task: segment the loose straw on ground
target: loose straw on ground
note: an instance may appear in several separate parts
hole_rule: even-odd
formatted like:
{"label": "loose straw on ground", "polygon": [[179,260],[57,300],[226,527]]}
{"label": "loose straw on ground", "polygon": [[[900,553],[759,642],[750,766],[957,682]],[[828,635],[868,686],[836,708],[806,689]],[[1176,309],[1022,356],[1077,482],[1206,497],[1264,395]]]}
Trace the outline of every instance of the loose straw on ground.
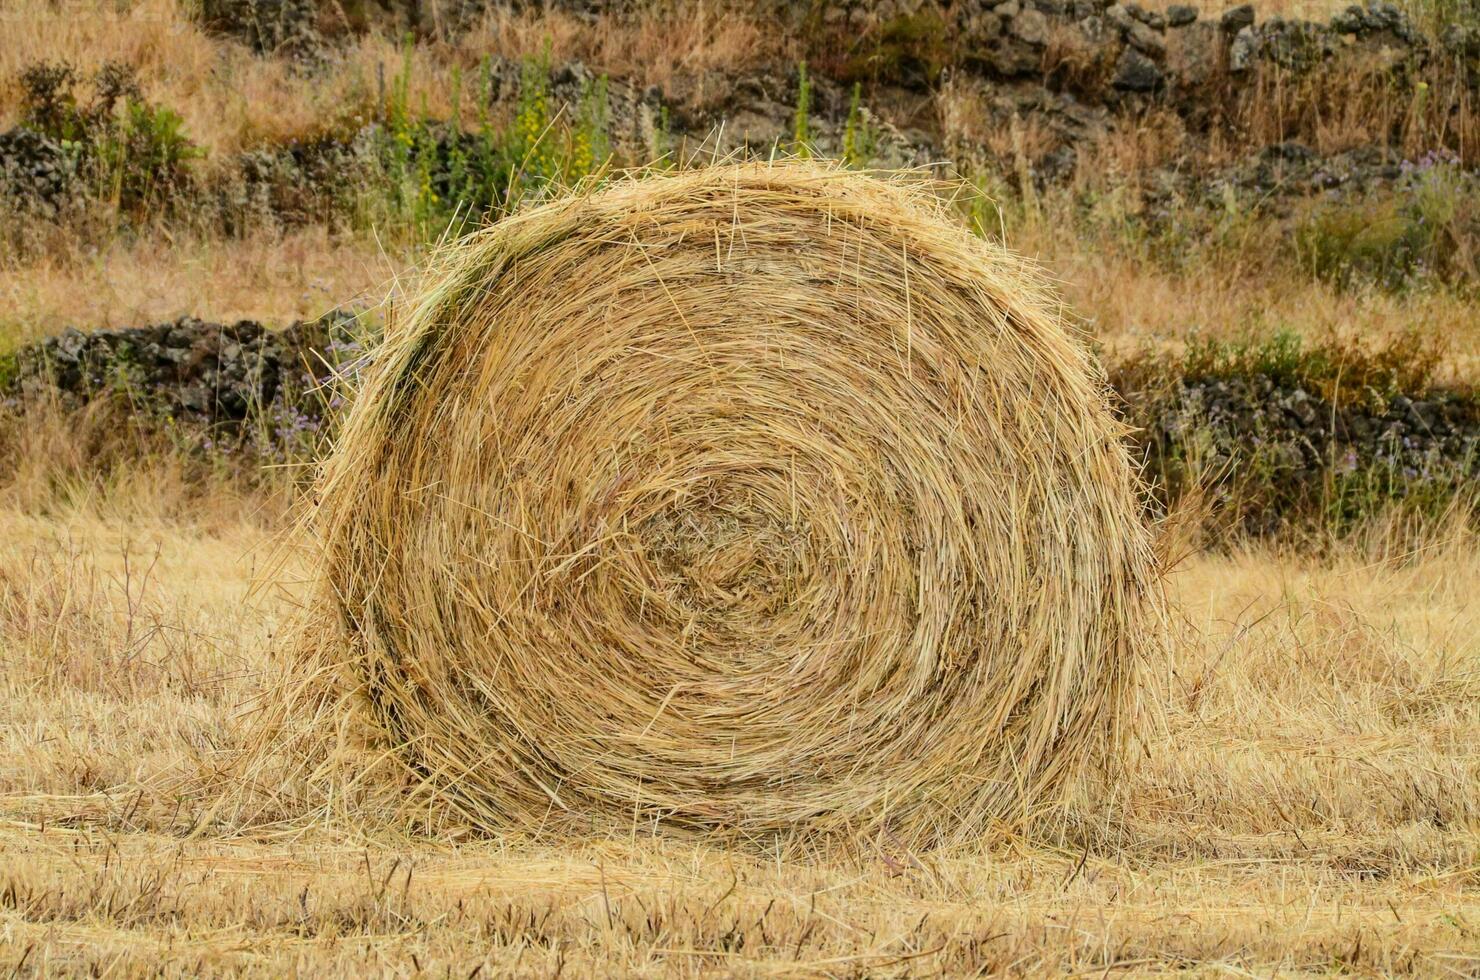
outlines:
{"label": "loose straw on ground", "polygon": [[653,825],[748,834],[887,831],[912,841],[960,841],[1045,799],[1079,764],[1113,744],[1147,627],[1154,572],[1131,467],[1094,366],[1020,259],[967,233],[917,188],[810,164],[747,164],[636,179],[537,208],[462,241],[390,336],[325,471],[318,521],[337,622],[380,729],[435,794],[485,829]]}

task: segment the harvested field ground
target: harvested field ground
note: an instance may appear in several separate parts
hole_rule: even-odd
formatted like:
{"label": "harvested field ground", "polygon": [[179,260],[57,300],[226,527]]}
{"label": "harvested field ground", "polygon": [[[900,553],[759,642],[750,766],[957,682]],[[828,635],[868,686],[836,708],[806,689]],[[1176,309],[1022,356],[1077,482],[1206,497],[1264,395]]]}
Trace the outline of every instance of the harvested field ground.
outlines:
{"label": "harvested field ground", "polygon": [[619,840],[434,840],[384,828],[369,811],[355,824],[317,820],[306,806],[280,820],[170,789],[174,776],[208,777],[244,738],[254,699],[283,665],[278,631],[293,605],[291,590],[253,589],[274,537],[224,499],[196,526],[158,522],[145,497],[41,517],[8,508],[0,517],[0,854],[0,963],[11,970],[128,976],[230,970],[252,974],[459,975],[636,973],[778,975],[938,975],[1000,970],[1150,973],[1171,970],[1217,975],[1405,972],[1465,976],[1480,970],[1480,690],[1476,541],[1464,531],[1434,532],[1419,549],[1395,553],[1372,540],[1319,562],[1267,548],[1189,558],[1169,584],[1186,625],[1165,663],[1153,664],[1148,739],[1113,794],[1090,786],[1048,837],[1009,827],[980,851],[911,855],[883,839],[829,854],[759,853],[655,840],[639,829]]}
{"label": "harvested field ground", "polygon": [[[1195,23],[1180,4],[984,3],[821,2],[794,23],[729,0],[319,3],[315,0],[0,0],[0,976],[827,976],[1095,975],[1480,977],[1480,516],[1475,497],[1480,368],[1480,0],[1254,0],[1198,3]],[[999,824],[965,848],[916,853],[891,835],[842,834],[824,849],[657,836],[643,823],[598,839],[525,832],[483,837],[435,809],[340,704],[283,698],[284,682],[341,693],[306,673],[296,627],[315,571],[284,539],[338,416],[338,389],[287,389],[357,372],[435,244],[612,169],[703,160],[705,155],[820,157],[966,179],[951,195],[975,230],[1039,262],[1111,378],[1136,384],[1150,475],[1168,507],[1170,641],[1144,667],[1139,727],[1120,772],[1075,783],[1063,804]],[[221,327],[243,317],[275,329],[326,315],[318,366]],[[154,326],[149,364],[115,336],[110,361],[82,358],[74,333]],[[45,341],[71,347],[68,388],[26,352]]]}

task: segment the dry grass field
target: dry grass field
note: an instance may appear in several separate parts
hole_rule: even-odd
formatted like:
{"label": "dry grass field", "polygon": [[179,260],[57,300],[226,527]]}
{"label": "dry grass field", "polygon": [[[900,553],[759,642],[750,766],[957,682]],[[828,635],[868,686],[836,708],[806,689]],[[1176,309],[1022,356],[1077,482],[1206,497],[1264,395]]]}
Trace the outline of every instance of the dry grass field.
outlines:
{"label": "dry grass field", "polygon": [[[109,416],[137,390],[64,416],[11,397],[20,348],[63,330],[247,317],[277,328],[339,309],[369,311],[416,279],[458,209],[510,205],[536,145],[521,143],[521,122],[568,140],[572,112],[520,95],[492,99],[493,129],[479,133],[465,95],[490,65],[548,76],[575,60],[639,94],[653,86],[697,134],[715,122],[695,105],[779,118],[778,153],[804,148],[806,38],[788,37],[728,0],[655,0],[625,17],[582,16],[559,4],[492,3],[470,26],[447,28],[444,3],[320,4],[321,63],[263,51],[204,23],[207,4],[177,0],[0,0],[0,139],[36,121],[23,73],[48,62],[87,78],[112,61],[132,70],[141,108],[176,113],[187,156],[146,175],[131,207],[118,189],[134,169],[108,170],[128,105],[85,140],[47,138],[86,167],[55,212],[0,205],[0,976],[508,976],[1480,976],[1480,519],[1462,491],[1441,520],[1376,491],[1340,527],[1291,521],[1292,533],[1242,534],[1178,513],[1164,525],[1171,632],[1142,672],[1136,733],[1117,773],[1086,775],[1049,808],[1003,822],[970,847],[917,852],[891,835],[785,845],[657,835],[645,823],[606,838],[478,833],[437,808],[359,720],[348,674],[305,675],[299,625],[314,574],[295,528],[306,461],[285,450],[274,470],[223,440],[210,455],[153,416]],[[1480,198],[1475,197],[1476,90],[1443,106],[1444,65],[1415,56],[1412,78],[1350,59],[1306,90],[1231,81],[1224,129],[1198,121],[1207,94],[1071,98],[1042,78],[947,71],[912,89],[897,79],[862,97],[905,130],[919,126],[994,203],[980,229],[1042,263],[1085,341],[1108,366],[1145,356],[1176,367],[1182,351],[1292,337],[1316,351],[1437,351],[1432,386],[1412,399],[1480,398]],[[340,210],[187,211],[240,184],[246,156],[281,162],[316,140],[371,147],[373,167],[345,172]],[[507,201],[438,199],[431,176],[454,143],[488,149]],[[1310,144],[1309,194],[1249,174],[1287,141]],[[849,80],[820,78],[813,122],[853,126]],[[1258,19],[1331,16],[1350,0],[1254,0]],[[1402,7],[1431,28],[1475,0],[1405,0]],[[1037,173],[1071,131],[1074,167]],[[1326,164],[1356,174],[1336,192],[1313,177]],[[168,148],[173,115],[156,115],[143,130]],[[433,18],[405,42],[407,8]],[[1202,4],[1204,22],[1236,4]]]}
{"label": "dry grass field", "polygon": [[1002,831],[972,851],[912,854],[891,840],[861,840],[833,853],[772,852],[652,839],[641,827],[615,840],[474,839],[444,826],[431,836],[381,820],[374,809],[305,796],[333,787],[355,800],[354,777],[342,773],[319,785],[259,769],[281,787],[242,786],[231,763],[286,664],[284,631],[295,606],[293,561],[262,584],[280,539],[253,503],[223,495],[193,498],[188,521],[160,516],[181,508],[159,474],[78,506],[10,493],[0,522],[0,961],[11,971],[126,976],[232,971],[254,975],[930,975],[986,972],[1247,975],[1410,973],[1468,977],[1480,969],[1480,690],[1480,548],[1461,526],[1397,546],[1377,532],[1319,561],[1283,549],[1251,548],[1184,559],[1169,584],[1181,624],[1164,662],[1150,663],[1145,735],[1117,786],[1085,785],[1059,815]]}

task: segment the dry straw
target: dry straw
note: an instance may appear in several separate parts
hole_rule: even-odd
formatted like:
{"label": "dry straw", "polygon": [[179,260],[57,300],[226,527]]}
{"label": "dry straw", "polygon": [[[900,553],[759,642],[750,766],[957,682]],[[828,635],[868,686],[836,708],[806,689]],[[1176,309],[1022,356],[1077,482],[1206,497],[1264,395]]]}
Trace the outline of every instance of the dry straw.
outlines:
{"label": "dry straw", "polygon": [[963,231],[918,187],[798,163],[739,165],[631,180],[531,210],[458,244],[389,338],[326,469],[318,510],[326,580],[336,598],[339,630],[380,729],[433,792],[482,828],[607,828],[645,824],[760,835],[782,832],[887,832],[913,842],[959,841],[1037,804],[1080,764],[1114,742],[1149,626],[1154,569],[1131,466],[1096,371],[1020,259]]}

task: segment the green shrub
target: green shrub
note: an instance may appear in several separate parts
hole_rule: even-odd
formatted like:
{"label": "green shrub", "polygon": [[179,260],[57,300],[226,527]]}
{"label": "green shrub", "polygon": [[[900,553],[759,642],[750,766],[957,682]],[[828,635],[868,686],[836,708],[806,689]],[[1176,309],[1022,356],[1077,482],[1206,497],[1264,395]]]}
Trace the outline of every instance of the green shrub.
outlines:
{"label": "green shrub", "polygon": [[1256,534],[1343,535],[1379,517],[1402,515],[1429,522],[1453,508],[1472,508],[1479,501],[1475,434],[1480,432],[1480,392],[1439,381],[1440,350],[1436,342],[1415,332],[1377,346],[1338,340],[1305,344],[1292,332],[1242,342],[1198,341],[1179,356],[1149,352],[1112,366],[1110,374],[1134,433],[1131,440],[1154,490],[1148,506],[1162,514],[1190,493],[1210,506],[1209,528]]}
{"label": "green shrub", "polygon": [[612,158],[610,131],[610,111],[607,76],[603,76],[584,84],[576,112],[576,124],[570,138],[570,151],[567,166],[570,176],[577,178],[600,172]]}
{"label": "green shrub", "polygon": [[1174,371],[1181,378],[1234,378],[1260,375],[1277,385],[1304,387],[1326,399],[1336,399],[1343,393],[1365,392],[1384,400],[1403,394],[1419,398],[1432,388],[1444,355],[1440,340],[1417,330],[1409,331],[1378,347],[1333,340],[1309,344],[1296,331],[1282,330],[1264,337],[1233,341],[1193,337]]}
{"label": "green shrub", "polygon": [[1362,282],[1372,282],[1386,289],[1399,289],[1409,285],[1421,270],[1423,257],[1430,249],[1426,229],[1414,224],[1395,199],[1368,203],[1319,207],[1296,227],[1294,240],[1297,253],[1315,277],[1346,287]]}
{"label": "green shrub", "polygon": [[520,88],[512,131],[507,142],[507,149],[516,179],[546,182],[558,178],[560,171],[554,141],[551,136],[552,121],[550,101],[548,56],[526,59],[521,68]]}
{"label": "green shrub", "polygon": [[155,203],[183,180],[187,161],[203,157],[204,151],[193,144],[183,132],[183,119],[171,109],[130,101],[126,107],[123,123],[107,133],[99,143],[98,152],[114,200],[127,210],[140,211]]}
{"label": "green shrub", "polygon": [[27,66],[19,75],[21,120],[25,126],[64,142],[88,142],[112,125],[120,104],[142,99],[133,69],[116,62],[106,62],[92,75],[90,96],[84,90],[84,80],[70,64],[42,62]]}
{"label": "green shrub", "polygon": [[492,66],[486,58],[482,66],[471,120],[465,119],[462,74],[453,72],[450,119],[433,119],[424,105],[412,108],[409,97],[413,64],[409,39],[402,68],[389,87],[377,132],[379,174],[364,187],[360,220],[383,230],[401,229],[416,240],[431,240],[475,226],[487,216],[500,214],[606,169],[614,156],[611,137],[608,81],[604,75],[585,84],[574,107],[556,109],[551,89],[548,47],[540,56],[527,58],[521,68],[521,83],[512,121],[505,129],[493,125],[484,93],[489,92]]}
{"label": "green shrub", "polygon": [[0,397],[14,387],[19,378],[19,362],[18,353],[14,350],[0,351]]}
{"label": "green shrub", "polygon": [[1464,171],[1453,158],[1436,159],[1431,155],[1415,166],[1409,207],[1415,223],[1427,229],[1431,254],[1428,262],[1447,282],[1474,285],[1480,278],[1480,182]]}
{"label": "green shrub", "polygon": [[172,110],[150,104],[143,97],[133,68],[112,61],[102,66],[85,82],[73,67],[65,63],[37,63],[20,74],[22,124],[58,141],[82,163],[80,170],[91,177],[92,192],[125,213],[140,214],[169,197],[186,180],[188,162],[205,154],[184,132],[182,118]]}
{"label": "green shrub", "polygon": [[986,170],[973,174],[963,187],[964,192],[958,200],[958,205],[964,213],[968,225],[974,233],[984,238],[997,241],[1005,241],[1010,222],[1006,208],[1012,199],[1010,190],[1005,181]]}
{"label": "green shrub", "polygon": [[677,149],[672,131],[668,107],[660,104],[655,117],[651,121],[651,126],[646,135],[648,161],[649,165],[665,169],[678,165],[679,161],[676,156]]}
{"label": "green shrub", "polygon": [[1480,186],[1448,156],[1430,153],[1415,164],[1404,164],[1407,174],[1391,193],[1355,202],[1317,205],[1308,210],[1295,227],[1294,246],[1299,258],[1315,276],[1343,287],[1370,283],[1389,290],[1399,290],[1431,280],[1468,289],[1475,285],[1480,269]]}

